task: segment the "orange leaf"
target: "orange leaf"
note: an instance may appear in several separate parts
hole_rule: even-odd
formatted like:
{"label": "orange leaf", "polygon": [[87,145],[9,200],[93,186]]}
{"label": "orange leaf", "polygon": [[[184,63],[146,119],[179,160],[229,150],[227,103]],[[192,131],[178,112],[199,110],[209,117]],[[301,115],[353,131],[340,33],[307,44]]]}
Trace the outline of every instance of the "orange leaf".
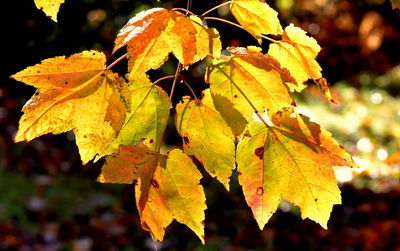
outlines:
{"label": "orange leaf", "polygon": [[194,231],[204,244],[204,228],[203,223],[205,218],[204,211],[206,208],[204,190],[200,184],[201,174],[193,163],[191,159],[180,150],[172,150],[167,156],[158,154],[140,144],[139,146],[121,146],[119,154],[115,154],[107,157],[106,162],[98,179],[100,182],[109,183],[118,183],[135,184],[136,203],[141,217],[142,227],[151,233],[154,240],[162,241],[165,233],[165,228],[175,219],[179,222],[186,225]]}
{"label": "orange leaf", "polygon": [[105,71],[105,54],[95,51],[85,51],[68,57],[57,57],[45,60],[40,64],[30,67],[12,76],[15,79],[38,88],[37,92],[26,104],[23,109],[24,114],[19,123],[19,129],[15,137],[15,142],[28,141],[48,133],[57,134],[73,130],[76,136],[76,140],[83,163],[86,163],[95,157],[103,148],[106,143],[113,139],[125,120],[126,102],[121,90],[127,87],[124,80],[110,71]]}
{"label": "orange leaf", "polygon": [[179,12],[166,10],[161,8],[154,8],[139,13],[126,24],[121,30],[116,39],[114,51],[126,45],[127,45],[129,58],[129,69],[131,78],[141,75],[151,69],[158,69],[167,59],[171,51],[183,65],[185,67],[202,59],[210,53],[219,58],[221,47],[221,43],[219,39],[219,34],[213,29],[209,29],[201,24],[201,20],[195,17],[190,18]]}

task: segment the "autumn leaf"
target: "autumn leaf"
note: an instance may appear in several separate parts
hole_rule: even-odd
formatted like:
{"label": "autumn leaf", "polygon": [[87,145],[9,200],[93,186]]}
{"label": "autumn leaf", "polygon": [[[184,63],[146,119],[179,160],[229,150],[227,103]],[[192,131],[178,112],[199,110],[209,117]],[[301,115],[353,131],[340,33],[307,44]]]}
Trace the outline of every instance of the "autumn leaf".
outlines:
{"label": "autumn leaf", "polygon": [[126,110],[126,100],[121,94],[126,86],[125,80],[110,71],[104,70],[106,60],[103,53],[95,51],[85,51],[68,57],[58,57],[47,59],[36,65],[27,68],[11,77],[39,89],[36,92],[23,108],[24,114],[20,120],[18,132],[15,137],[15,142],[28,141],[48,133],[57,134],[73,130],[76,136],[76,140],[83,163],[86,163],[95,157],[95,155],[102,151],[104,144],[114,138],[124,122]]}
{"label": "autumn leaf", "polygon": [[277,41],[271,44],[269,48],[268,54],[278,60],[282,67],[287,68],[296,81],[298,86],[289,86],[293,89],[299,92],[306,87],[303,83],[309,79],[313,79],[321,88],[330,101],[334,102],[331,94],[329,90],[327,81],[323,78],[321,73],[322,69],[315,59],[321,48],[315,39],[306,35],[306,32],[300,28],[291,24],[285,28],[282,37],[282,41]]}
{"label": "autumn leaf", "polygon": [[263,0],[233,0],[231,4],[231,9],[232,13],[238,22],[253,36],[257,39],[260,44],[262,40],[261,37],[264,34],[268,34],[277,35],[282,34],[282,28],[279,21],[278,17],[278,13],[273,9]]}
{"label": "autumn leaf", "polygon": [[234,137],[231,130],[218,112],[212,108],[207,106],[199,100],[194,100],[190,101],[190,97],[185,96],[182,103],[178,103],[176,107],[176,127],[183,140],[184,150],[186,154],[193,155],[201,162],[208,173],[213,177],[216,177],[229,191],[229,182],[232,171],[235,167],[235,148]]}
{"label": "autumn leaf", "polygon": [[210,83],[210,88],[213,101],[215,106],[224,118],[230,117],[226,121],[237,137],[243,130],[243,123],[238,124],[235,121],[249,120],[255,111],[262,112],[267,109],[270,115],[284,108],[295,106],[286,83],[294,80],[285,70],[281,69],[280,64],[272,57],[261,53],[259,48],[253,47],[248,49],[242,48],[230,48],[229,51],[233,54],[229,57],[218,60],[214,60],[207,70],[206,77],[206,82]]}
{"label": "autumn leaf", "polygon": [[277,208],[280,201],[284,199],[299,207],[303,218],[310,218],[326,228],[333,205],[341,203],[340,191],[333,171],[331,166],[354,166],[350,155],[337,143],[331,137],[330,133],[320,128],[318,124],[309,121],[308,117],[288,112],[278,112],[272,119],[274,126],[267,128],[259,123],[251,123],[249,130],[251,137],[245,137],[237,146],[237,158],[239,178],[247,203],[251,208],[261,230]]}
{"label": "autumn leaf", "polygon": [[64,3],[65,0],[34,0],[36,7],[41,10],[49,17],[56,22],[57,22],[57,15],[61,4]]}
{"label": "autumn leaf", "polygon": [[134,145],[141,141],[151,149],[155,151],[161,142],[160,143],[161,137],[166,127],[172,105],[167,94],[159,87],[151,83],[147,75],[144,74],[129,85],[129,89],[127,95],[130,101],[128,105],[129,109],[124,122],[116,138],[106,145],[104,152],[98,155],[97,159],[106,155],[117,152],[120,145]]}
{"label": "autumn leaf", "polygon": [[186,225],[195,232],[204,244],[204,221],[205,217],[204,212],[206,208],[204,190],[200,184],[201,174],[193,163],[191,159],[180,150],[176,149],[171,151],[168,156],[160,155],[141,145],[139,146],[121,146],[119,154],[108,156],[98,180],[105,183],[118,183],[135,184],[136,203],[140,214],[142,226],[145,230],[150,231],[154,240],[162,241],[164,236],[166,227],[175,219],[179,222]]}
{"label": "autumn leaf", "polygon": [[183,65],[185,67],[198,61],[204,58],[209,54],[213,54],[216,57],[220,57],[221,45],[218,32],[214,29],[210,29],[202,25],[201,20],[195,17],[190,18],[179,12],[158,8],[154,8],[141,12],[131,19],[121,30],[116,39],[114,50],[115,51],[124,46],[127,46],[129,58],[129,69],[131,78],[141,75],[151,69],[157,69],[168,59],[168,55],[172,52]]}

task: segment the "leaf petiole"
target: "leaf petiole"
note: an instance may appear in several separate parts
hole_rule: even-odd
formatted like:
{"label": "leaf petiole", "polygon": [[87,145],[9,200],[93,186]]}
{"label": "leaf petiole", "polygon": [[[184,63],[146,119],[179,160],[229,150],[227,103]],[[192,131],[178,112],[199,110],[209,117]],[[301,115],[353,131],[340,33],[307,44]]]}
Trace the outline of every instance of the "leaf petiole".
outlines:
{"label": "leaf petiole", "polygon": [[[245,28],[240,25],[230,21],[223,19],[215,17],[204,17],[203,20],[213,20],[226,23],[236,27],[244,30],[247,31]],[[277,40],[275,40],[264,35],[261,35],[261,37],[272,42],[277,42]]]}
{"label": "leaf petiole", "polygon": [[194,16],[198,16],[197,15],[190,11],[190,10],[182,8],[174,8],[171,10],[175,11],[179,11],[177,10],[182,11],[184,11],[182,12],[188,13]]}
{"label": "leaf petiole", "polygon": [[110,64],[106,69],[107,70],[109,70],[115,65],[128,56],[128,53],[126,53],[120,57]]}
{"label": "leaf petiole", "polygon": [[166,76],[158,79],[152,84],[155,85],[164,80],[168,79],[175,78],[175,75],[169,75],[171,76]]}
{"label": "leaf petiole", "polygon": [[215,10],[226,5],[231,4],[232,1],[229,1],[225,2],[210,9],[203,13],[201,16],[202,17],[206,16],[206,15]]}

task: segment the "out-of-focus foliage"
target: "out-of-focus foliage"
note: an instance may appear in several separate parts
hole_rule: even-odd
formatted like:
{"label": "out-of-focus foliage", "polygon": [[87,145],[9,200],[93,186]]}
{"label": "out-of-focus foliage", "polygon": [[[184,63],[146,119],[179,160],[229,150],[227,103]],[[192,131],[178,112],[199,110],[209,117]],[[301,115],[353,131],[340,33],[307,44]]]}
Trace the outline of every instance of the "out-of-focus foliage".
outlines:
{"label": "out-of-focus foliage", "polygon": [[[400,174],[400,101],[399,97],[390,95],[388,90],[400,87],[400,66],[396,66],[385,75],[376,75],[365,72],[355,76],[361,88],[350,87],[346,81],[339,82],[335,85],[334,92],[340,104],[336,105],[327,105],[316,92],[319,90],[310,90],[310,94],[314,92],[317,96],[313,95],[307,96],[302,104],[298,107],[298,111],[309,115],[313,120],[321,123],[324,127],[333,132],[351,153],[359,167],[351,170],[347,168],[337,168],[336,173],[339,180],[343,182],[351,181],[355,177],[353,181],[356,186],[361,187],[367,186],[375,191],[386,191],[399,182]],[[374,179],[385,179],[390,178],[393,180],[388,184],[379,184],[372,181],[365,183],[361,177],[368,177]]]}

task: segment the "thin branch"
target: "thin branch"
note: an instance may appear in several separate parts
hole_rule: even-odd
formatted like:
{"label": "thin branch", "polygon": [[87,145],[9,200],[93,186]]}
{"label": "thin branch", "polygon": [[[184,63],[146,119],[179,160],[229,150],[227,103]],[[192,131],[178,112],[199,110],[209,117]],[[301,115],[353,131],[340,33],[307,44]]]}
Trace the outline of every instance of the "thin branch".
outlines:
{"label": "thin branch", "polygon": [[[203,20],[213,20],[226,23],[236,27],[244,30],[247,31],[245,28],[240,25],[227,20],[215,17],[204,17]],[[272,42],[277,42],[277,40],[275,40],[264,35],[261,35],[261,37]]]}
{"label": "thin branch", "polygon": [[197,15],[195,14],[189,10],[188,9],[180,8],[173,8],[172,10],[176,11],[180,10],[178,11],[184,11],[182,12],[188,13],[195,16]]}
{"label": "thin branch", "polygon": [[181,78],[181,79],[183,82],[188,88],[191,92],[193,96],[197,101],[198,99],[198,98],[195,93],[191,87],[184,78]]}
{"label": "thin branch", "polygon": [[232,1],[229,1],[225,2],[210,9],[205,12],[201,15],[203,17],[210,13],[211,12],[217,9],[226,5],[230,4]]}
{"label": "thin branch", "polygon": [[110,64],[106,69],[107,70],[111,69],[112,67],[128,56],[128,53],[127,53],[123,55]]}
{"label": "thin branch", "polygon": [[170,95],[169,97],[172,102],[172,99],[175,89],[177,81],[182,69],[182,65],[183,64],[179,63],[178,64],[175,75],[174,74],[174,79],[171,89]]}
{"label": "thin branch", "polygon": [[279,42],[276,40],[271,38],[264,35],[261,35],[261,37],[272,42]]}
{"label": "thin branch", "polygon": [[158,79],[152,84],[155,85],[164,80],[168,79],[175,78],[175,75],[169,75],[171,76],[166,76]]}

